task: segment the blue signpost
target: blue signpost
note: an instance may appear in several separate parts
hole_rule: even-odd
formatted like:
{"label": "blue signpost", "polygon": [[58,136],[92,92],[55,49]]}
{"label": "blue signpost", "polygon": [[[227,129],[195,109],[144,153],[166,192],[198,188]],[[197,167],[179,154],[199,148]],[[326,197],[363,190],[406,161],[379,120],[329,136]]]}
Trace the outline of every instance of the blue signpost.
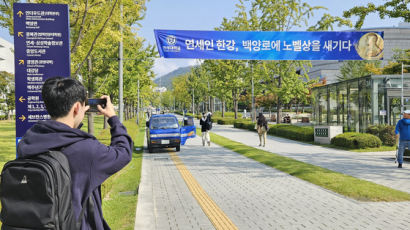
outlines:
{"label": "blue signpost", "polygon": [[66,77],[70,76],[69,28],[69,17],[68,6],[64,4],[38,4],[14,3],[13,7],[14,21],[15,72],[15,93],[16,115],[16,146],[21,138],[29,128],[38,121],[50,119],[42,100],[41,92],[42,86],[47,78],[57,76]]}

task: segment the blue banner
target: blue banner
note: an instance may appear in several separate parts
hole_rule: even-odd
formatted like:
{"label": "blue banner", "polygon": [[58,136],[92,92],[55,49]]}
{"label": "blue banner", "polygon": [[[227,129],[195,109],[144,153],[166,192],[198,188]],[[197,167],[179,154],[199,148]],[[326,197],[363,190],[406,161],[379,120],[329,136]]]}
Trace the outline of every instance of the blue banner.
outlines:
{"label": "blue banner", "polygon": [[383,36],[383,32],[356,31],[354,32],[260,32],[238,31],[198,31],[176,30],[154,30],[158,49],[161,57],[168,58],[220,59],[241,60],[379,60],[383,58],[384,43]]}
{"label": "blue banner", "polygon": [[13,7],[14,23],[15,70],[16,137],[16,142],[20,139],[30,127],[38,121],[50,119],[42,100],[41,93],[42,86],[47,78],[57,76],[66,77],[70,76],[69,26],[69,18],[68,5],[62,4],[38,4],[14,3]]}

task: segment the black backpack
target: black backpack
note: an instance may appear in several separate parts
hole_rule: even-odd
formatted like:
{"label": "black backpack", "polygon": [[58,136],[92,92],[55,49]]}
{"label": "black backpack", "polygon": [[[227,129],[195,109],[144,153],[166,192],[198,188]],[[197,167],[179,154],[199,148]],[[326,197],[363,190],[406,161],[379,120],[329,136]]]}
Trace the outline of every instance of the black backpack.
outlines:
{"label": "black backpack", "polygon": [[[1,212],[2,230],[44,229],[63,230],[73,230],[80,229],[81,222],[76,222],[76,220],[72,206],[71,185],[71,178],[69,165],[66,157],[61,151],[51,151],[46,153],[27,158],[18,159],[7,162],[2,170],[1,177],[0,191],[2,208]],[[82,217],[84,209],[82,209],[80,217]]]}
{"label": "black backpack", "polygon": [[210,118],[209,117],[206,121],[207,130],[211,130],[212,128],[212,122]]}

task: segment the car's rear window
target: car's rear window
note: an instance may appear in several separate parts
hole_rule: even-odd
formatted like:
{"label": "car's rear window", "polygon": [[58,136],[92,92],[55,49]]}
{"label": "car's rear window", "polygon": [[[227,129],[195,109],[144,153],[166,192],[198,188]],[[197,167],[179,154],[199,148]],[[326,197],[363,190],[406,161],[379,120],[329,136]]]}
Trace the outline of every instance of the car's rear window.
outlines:
{"label": "car's rear window", "polygon": [[150,129],[173,129],[178,128],[178,122],[176,118],[172,117],[155,117],[151,119]]}

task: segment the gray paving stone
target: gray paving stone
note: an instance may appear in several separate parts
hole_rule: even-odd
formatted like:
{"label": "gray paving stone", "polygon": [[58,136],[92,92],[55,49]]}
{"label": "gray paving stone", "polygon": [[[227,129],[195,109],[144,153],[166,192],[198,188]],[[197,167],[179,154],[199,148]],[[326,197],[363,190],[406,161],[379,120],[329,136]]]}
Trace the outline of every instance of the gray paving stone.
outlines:
{"label": "gray paving stone", "polygon": [[[410,229],[410,202],[388,202],[368,203],[355,201],[271,168],[223,148],[214,144],[209,147],[202,147],[200,138],[188,139],[188,144],[182,147],[179,157],[198,182],[213,200],[240,229],[389,229]],[[172,162],[166,161],[154,160],[155,157],[165,157],[164,153],[158,154],[144,154],[143,161],[143,171],[148,169],[150,173],[142,173],[143,177],[141,183],[151,181],[143,191],[152,195],[140,194],[138,206],[146,199],[151,199],[151,205],[145,206],[153,210],[145,210],[137,208],[137,221],[141,216],[140,212],[155,213],[151,216],[155,221],[153,227],[136,229],[203,229],[214,229],[211,223],[190,193],[175,166]],[[276,150],[281,150],[280,154],[332,169],[350,173],[364,179],[370,178],[374,181],[378,181],[382,184],[391,179],[390,186],[394,187],[402,183],[402,191],[410,187],[410,182],[407,170],[397,171],[391,161],[384,160],[385,155],[376,155],[352,153],[345,151],[337,151],[329,156],[329,149],[321,148],[317,151],[316,146],[311,150],[312,145],[308,145],[290,142],[286,140],[273,140],[269,139],[268,146]],[[213,131],[226,137],[240,141],[258,140],[255,133],[232,129],[228,127],[215,125]],[[374,166],[366,169],[369,164]],[[320,160],[325,161],[320,164]]]}

